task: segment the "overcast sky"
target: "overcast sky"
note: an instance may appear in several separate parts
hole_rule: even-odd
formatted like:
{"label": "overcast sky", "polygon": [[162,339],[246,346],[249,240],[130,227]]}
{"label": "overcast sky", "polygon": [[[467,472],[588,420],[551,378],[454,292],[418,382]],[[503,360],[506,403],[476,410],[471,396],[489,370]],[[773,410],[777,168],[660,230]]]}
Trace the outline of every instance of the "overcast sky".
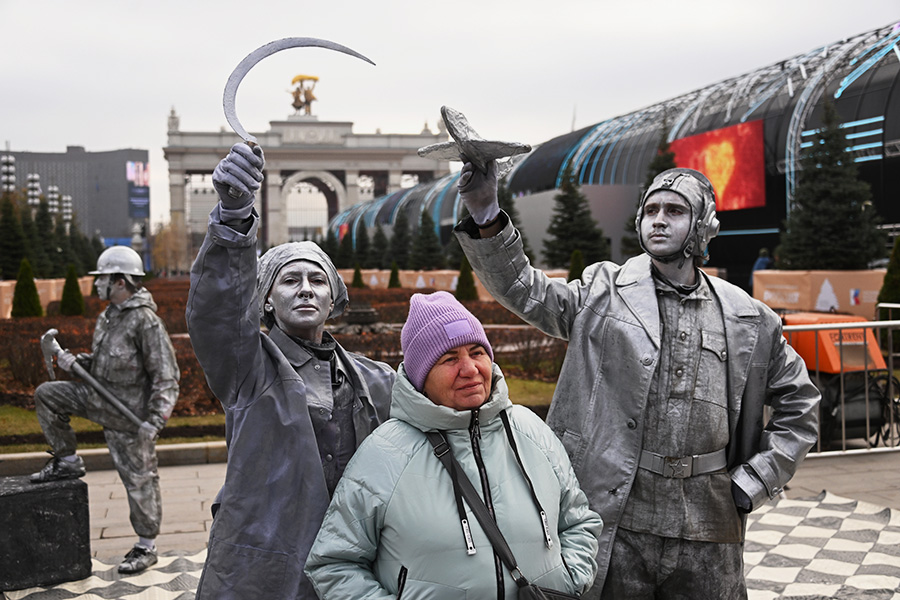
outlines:
{"label": "overcast sky", "polygon": [[313,112],[322,120],[353,121],[355,133],[418,133],[426,123],[435,130],[443,103],[463,111],[482,137],[538,144],[577,128],[583,127],[875,28],[900,20],[899,0],[681,0],[470,0],[433,2],[429,0],[280,0],[251,2],[196,0],[0,0],[0,150],[64,152],[67,145],[80,145],[90,152],[132,148],[149,150],[153,223],[169,220],[168,172],[162,149],[166,145],[167,117],[173,106],[181,119],[181,131],[215,131],[227,125],[222,110],[222,89],[233,68],[252,50],[278,38],[307,36],[328,39],[350,47],[374,60],[376,67],[344,55],[319,49],[290,49],[267,58],[250,72],[240,87],[236,110],[247,131],[260,132],[292,113],[289,84],[297,73],[319,76]]}

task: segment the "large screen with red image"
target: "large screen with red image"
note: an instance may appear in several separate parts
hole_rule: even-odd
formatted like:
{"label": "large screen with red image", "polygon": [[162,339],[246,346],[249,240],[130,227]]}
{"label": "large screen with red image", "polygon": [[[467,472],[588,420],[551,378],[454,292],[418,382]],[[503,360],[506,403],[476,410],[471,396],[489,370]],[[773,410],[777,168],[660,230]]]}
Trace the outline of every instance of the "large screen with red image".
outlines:
{"label": "large screen with red image", "polygon": [[704,173],[713,184],[717,198],[717,211],[725,211],[765,207],[763,124],[761,120],[756,120],[672,141],[670,148],[675,154],[675,162],[678,167],[690,168]]}

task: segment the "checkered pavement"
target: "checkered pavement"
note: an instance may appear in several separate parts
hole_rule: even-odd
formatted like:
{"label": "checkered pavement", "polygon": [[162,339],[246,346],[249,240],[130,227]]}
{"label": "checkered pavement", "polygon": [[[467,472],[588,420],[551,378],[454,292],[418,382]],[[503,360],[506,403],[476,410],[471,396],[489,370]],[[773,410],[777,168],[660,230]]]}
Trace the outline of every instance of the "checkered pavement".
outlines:
{"label": "checkered pavement", "polygon": [[[745,551],[745,570],[750,600],[788,599],[793,600],[845,599],[900,600],[900,512],[823,492],[818,497],[807,499],[780,499],[767,505],[750,516]],[[66,600],[72,598],[87,600],[192,600],[206,553],[202,551],[192,555],[162,554],[157,565],[139,575],[125,576],[117,574],[116,565],[94,560],[92,576],[84,580],[43,588],[6,592],[5,600]]]}
{"label": "checkered pavement", "polygon": [[844,498],[824,492],[814,499],[783,500],[767,505],[752,515],[748,529],[744,556],[746,577],[751,600],[767,600],[775,598],[788,598],[796,600],[831,599],[869,599],[900,600],[900,511]]}

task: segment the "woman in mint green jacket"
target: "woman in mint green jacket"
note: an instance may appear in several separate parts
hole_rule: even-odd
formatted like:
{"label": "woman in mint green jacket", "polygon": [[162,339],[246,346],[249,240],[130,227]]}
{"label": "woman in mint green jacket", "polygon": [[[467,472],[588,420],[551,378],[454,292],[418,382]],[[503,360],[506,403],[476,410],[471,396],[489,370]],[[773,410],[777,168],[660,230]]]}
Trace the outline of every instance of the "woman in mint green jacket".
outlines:
{"label": "woman in mint green jacket", "polygon": [[[405,359],[394,385],[390,420],[376,429],[358,449],[341,479],[306,563],[306,572],[320,599],[398,598],[438,600],[468,598],[505,600],[516,598],[517,587],[506,568],[500,562],[470,508],[465,506],[470,538],[464,533],[450,476],[436,456],[424,432],[443,431],[456,459],[493,513],[525,576],[538,585],[577,594],[590,588],[596,573],[595,557],[603,521],[589,508],[561,443],[543,421],[526,408],[511,404],[503,374],[493,362],[492,350],[481,325],[450,293],[439,292],[429,295],[414,294],[401,341]],[[546,532],[523,472],[523,466],[550,524]],[[508,440],[501,412],[505,412],[522,462],[521,468]]]}

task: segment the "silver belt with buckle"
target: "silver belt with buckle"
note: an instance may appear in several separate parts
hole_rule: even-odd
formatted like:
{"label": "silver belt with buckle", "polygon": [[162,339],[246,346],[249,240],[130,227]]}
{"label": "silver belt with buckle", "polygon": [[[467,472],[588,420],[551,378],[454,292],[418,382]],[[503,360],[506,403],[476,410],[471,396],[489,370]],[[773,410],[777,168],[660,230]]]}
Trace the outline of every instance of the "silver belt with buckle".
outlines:
{"label": "silver belt with buckle", "polygon": [[726,467],[727,462],[725,448],[720,450],[704,454],[681,457],[674,457],[664,456],[644,450],[641,454],[639,467],[668,478],[685,478],[718,471]]}

